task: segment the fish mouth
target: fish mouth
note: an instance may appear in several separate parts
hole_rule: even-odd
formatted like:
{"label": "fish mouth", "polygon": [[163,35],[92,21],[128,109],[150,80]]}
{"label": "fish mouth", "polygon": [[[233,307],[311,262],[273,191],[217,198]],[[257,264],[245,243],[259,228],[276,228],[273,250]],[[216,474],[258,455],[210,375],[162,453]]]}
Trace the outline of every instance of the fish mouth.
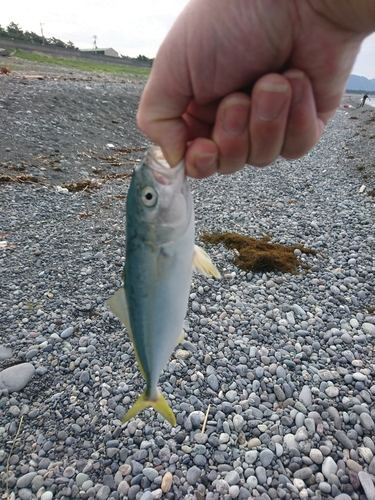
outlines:
{"label": "fish mouth", "polygon": [[181,170],[184,170],[184,160],[181,160],[176,166],[172,168],[167,161],[164,156],[160,147],[158,146],[150,146],[147,151],[146,156],[146,165],[148,166],[152,173],[156,182],[163,185],[169,185],[173,183],[180,174]]}

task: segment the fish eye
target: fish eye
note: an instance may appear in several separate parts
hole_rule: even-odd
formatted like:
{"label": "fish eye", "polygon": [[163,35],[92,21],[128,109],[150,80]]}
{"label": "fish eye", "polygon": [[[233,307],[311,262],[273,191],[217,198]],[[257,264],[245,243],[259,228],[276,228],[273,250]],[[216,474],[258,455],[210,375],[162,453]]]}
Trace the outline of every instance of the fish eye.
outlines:
{"label": "fish eye", "polygon": [[155,190],[155,189],[150,186],[143,188],[141,196],[142,202],[145,206],[150,207],[154,206],[156,204],[157,198],[157,194]]}

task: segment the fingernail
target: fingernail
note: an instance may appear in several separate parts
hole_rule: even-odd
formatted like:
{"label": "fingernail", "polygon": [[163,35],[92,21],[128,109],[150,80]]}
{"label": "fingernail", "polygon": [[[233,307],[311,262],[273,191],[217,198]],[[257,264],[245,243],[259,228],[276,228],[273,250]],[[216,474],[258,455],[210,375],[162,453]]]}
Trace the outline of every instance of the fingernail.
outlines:
{"label": "fingernail", "polygon": [[195,167],[201,171],[206,171],[214,168],[217,164],[217,154],[213,153],[205,153],[207,154],[202,153],[202,154],[195,155],[194,162]]}
{"label": "fingernail", "polygon": [[291,107],[293,107],[300,103],[303,97],[303,84],[304,72],[297,70],[289,70],[283,74],[290,81],[292,88],[292,92]]}
{"label": "fingernail", "polygon": [[279,115],[283,108],[285,103],[285,97],[288,90],[288,85],[284,84],[276,84],[264,83],[259,85],[254,104],[258,115],[262,120],[267,121],[275,120]]}
{"label": "fingernail", "polygon": [[240,135],[247,129],[249,118],[249,106],[245,106],[242,102],[237,99],[227,101],[225,109],[223,110],[222,123],[223,128],[229,135],[236,136]]}

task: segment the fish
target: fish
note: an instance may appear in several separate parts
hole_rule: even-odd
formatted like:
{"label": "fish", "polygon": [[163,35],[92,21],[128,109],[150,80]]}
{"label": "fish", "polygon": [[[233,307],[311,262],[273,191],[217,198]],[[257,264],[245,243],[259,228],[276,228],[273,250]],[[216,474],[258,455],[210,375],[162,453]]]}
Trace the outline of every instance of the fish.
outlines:
{"label": "fish", "polygon": [[184,160],[172,168],[165,159],[159,146],[151,146],[134,171],[128,192],[126,203],[126,247],[123,277],[123,285],[107,302],[111,310],[124,324],[132,341],[137,362],[146,383],[144,391],[123,418],[122,423],[126,422],[150,405],[172,425],[176,425],[176,417],[158,387],[160,375],[177,344],[183,339],[183,323],[187,310],[193,269],[206,275],[220,278],[220,274],[205,251],[194,244],[195,232],[194,210],[193,201],[185,173]]}

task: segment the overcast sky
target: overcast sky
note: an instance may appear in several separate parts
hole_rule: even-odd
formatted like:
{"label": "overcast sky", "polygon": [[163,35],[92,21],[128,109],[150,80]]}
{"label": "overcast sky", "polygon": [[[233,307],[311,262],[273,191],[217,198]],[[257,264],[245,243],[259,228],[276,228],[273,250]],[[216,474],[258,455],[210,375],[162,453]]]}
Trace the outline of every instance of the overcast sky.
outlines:
{"label": "overcast sky", "polygon": [[[15,22],[25,31],[32,31],[41,35],[41,22],[45,38],[56,37],[66,42],[71,41],[79,48],[91,48],[93,44],[93,35],[97,36],[97,46],[102,48],[111,47],[124,55],[135,57],[141,54],[151,58],[155,56],[158,48],[173,22],[189,0],[118,0],[64,0],[60,1],[48,0],[14,0],[2,2],[0,14],[0,24],[4,28],[11,22]],[[369,78],[375,78],[375,33],[365,40],[352,73]]]}

